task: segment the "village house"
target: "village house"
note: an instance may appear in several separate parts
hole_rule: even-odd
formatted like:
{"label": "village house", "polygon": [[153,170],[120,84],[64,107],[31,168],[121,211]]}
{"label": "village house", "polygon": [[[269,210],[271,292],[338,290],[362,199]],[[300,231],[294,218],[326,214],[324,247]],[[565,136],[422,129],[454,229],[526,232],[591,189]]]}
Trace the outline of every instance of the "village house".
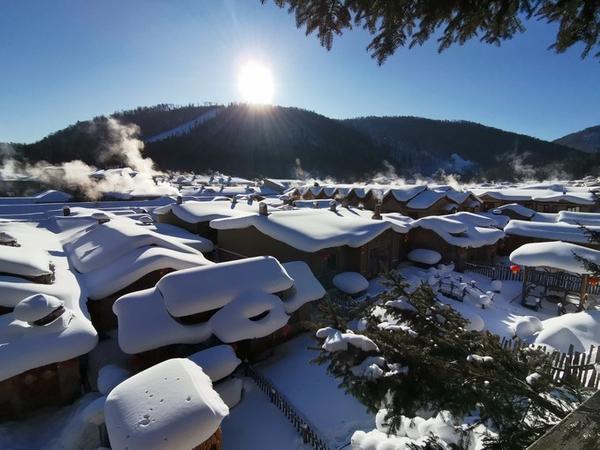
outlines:
{"label": "village house", "polygon": [[[122,217],[109,213],[91,210],[83,211],[71,211],[68,216],[56,218],[56,222],[61,229],[66,253],[73,267],[79,274],[87,289],[88,309],[93,323],[97,330],[105,332],[115,328],[117,324],[116,318],[112,312],[112,305],[116,299],[127,293],[151,287],[161,278],[169,272],[213,263],[205,258],[200,251],[185,244],[191,240],[161,234],[126,217]],[[198,246],[212,251],[212,244],[205,241],[197,241]]]}
{"label": "village house", "polygon": [[213,388],[211,380],[199,365],[188,359],[170,359],[147,369],[127,379],[114,388],[107,396],[104,406],[104,416],[111,447],[115,449],[131,448],[136,449],[157,450],[167,448],[207,450],[220,450],[222,439],[220,429],[221,420],[229,414],[229,408]]}
{"label": "village house", "polygon": [[[290,337],[302,330],[310,316],[307,304],[323,297],[326,293],[304,262],[290,262],[282,265],[274,257],[256,257],[209,265],[172,273],[162,278],[154,288],[128,294],[118,299],[112,307],[119,320],[118,335],[119,345],[126,354],[137,354],[142,363],[154,362],[178,355],[173,352],[188,350],[175,347],[179,344],[195,344],[212,345],[208,340],[214,335],[213,342],[234,344],[238,349],[238,354],[250,355],[270,347],[276,342]],[[143,318],[139,316],[140,307],[146,312]]]}
{"label": "village house", "polygon": [[331,280],[337,273],[349,271],[358,272],[368,278],[392,269],[403,257],[405,249],[404,235],[409,229],[408,221],[411,219],[386,216],[376,212],[351,208],[337,208],[334,203],[332,210],[318,209],[276,210],[270,212],[264,207],[260,213],[253,213],[242,216],[211,220],[210,226],[218,231],[218,243],[220,255],[226,259],[233,259],[267,254],[274,256],[283,262],[299,260],[307,263],[317,278],[329,288]]}
{"label": "village house", "polygon": [[451,215],[426,217],[412,222],[412,227],[408,234],[408,245],[410,249],[421,249],[432,250],[441,255],[441,261],[445,263],[453,262],[458,271],[464,271],[465,263],[492,264],[500,241],[504,236],[504,232],[495,227],[496,223],[488,217],[471,213],[461,212]]}
{"label": "village house", "polygon": [[[81,373],[86,364],[80,364],[97,343],[98,337],[85,308],[85,299],[77,279],[71,271],[60,242],[53,233],[32,223],[20,222],[1,222],[0,233],[13,236],[22,253],[19,258],[0,261],[4,273],[13,273],[13,276],[3,276],[0,282],[0,297],[7,310],[0,318],[0,419],[13,419],[28,415],[43,407],[64,405],[79,397],[82,391]],[[53,279],[51,284],[37,283],[19,276],[47,271],[49,266],[53,267]],[[0,259],[7,254],[0,252]]]}

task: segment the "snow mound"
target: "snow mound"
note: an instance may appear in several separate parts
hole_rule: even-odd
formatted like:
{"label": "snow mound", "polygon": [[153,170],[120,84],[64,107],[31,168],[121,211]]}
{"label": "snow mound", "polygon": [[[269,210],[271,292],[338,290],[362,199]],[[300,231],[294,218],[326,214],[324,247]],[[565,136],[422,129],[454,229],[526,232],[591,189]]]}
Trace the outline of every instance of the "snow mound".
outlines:
{"label": "snow mound", "polygon": [[329,334],[326,338],[322,348],[326,351],[330,352],[343,351],[347,350],[349,344],[366,352],[370,352],[373,351],[378,352],[379,350],[378,346],[370,339],[363,335],[351,333],[353,332],[342,333],[337,329],[333,334]]}
{"label": "snow mound", "polygon": [[369,282],[360,273],[354,272],[345,272],[337,274],[332,281],[333,285],[341,291],[345,293],[350,295],[357,294],[361,292],[366,290],[369,286]]}
{"label": "snow mound", "polygon": [[438,263],[442,259],[441,255],[437,251],[426,249],[414,249],[408,253],[407,258],[411,261],[423,264],[430,265],[434,265]]}
{"label": "snow mound", "polygon": [[124,381],[131,375],[127,370],[119,366],[113,364],[109,364],[104,366],[98,371],[97,386],[99,392],[104,395],[108,395],[115,387]]}
{"label": "snow mound", "polygon": [[15,306],[14,315],[16,319],[26,322],[34,322],[47,316],[60,307],[64,306],[64,302],[53,296],[44,294],[36,294],[22,300]]}
{"label": "snow mound", "polygon": [[47,252],[29,245],[23,245],[19,247],[0,245],[0,273],[34,278],[51,274],[50,267],[50,260]]}
{"label": "snow mound", "polygon": [[215,335],[223,342],[230,343],[248,339],[264,337],[274,332],[285,325],[289,319],[283,304],[277,296],[260,291],[248,291],[241,294],[214,314],[209,322]]}
{"label": "snow mound", "polygon": [[583,312],[565,314],[542,321],[543,328],[535,338],[534,344],[546,346],[551,349],[555,349],[561,352],[568,352],[570,344],[574,346],[574,351],[579,352],[588,352],[591,345],[600,346],[600,311],[581,311]]}
{"label": "snow mound", "polygon": [[188,356],[189,359],[201,367],[213,382],[219,381],[232,373],[239,365],[241,361],[236,355],[233,347],[226,345],[218,345],[207,349],[200,351]]}
{"label": "snow mound", "polygon": [[522,339],[526,339],[541,331],[543,329],[543,325],[539,318],[532,316],[522,316],[517,318],[511,326],[515,336]]}
{"label": "snow mound", "polygon": [[149,368],[124,381],[112,390],[108,396],[104,408],[107,428],[112,448],[144,449],[146,450],[195,448],[212,436],[219,426],[223,418],[229,414],[229,409],[213,388],[210,379],[199,366],[186,359],[171,359]]}

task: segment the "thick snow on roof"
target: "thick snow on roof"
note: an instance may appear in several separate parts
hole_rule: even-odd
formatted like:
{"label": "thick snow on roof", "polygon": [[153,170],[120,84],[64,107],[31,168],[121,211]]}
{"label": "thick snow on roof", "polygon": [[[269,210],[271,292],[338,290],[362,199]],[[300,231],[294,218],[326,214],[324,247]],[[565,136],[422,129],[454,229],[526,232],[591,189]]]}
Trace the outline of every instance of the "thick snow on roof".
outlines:
{"label": "thick snow on roof", "polygon": [[187,357],[189,359],[201,367],[205,374],[208,375],[212,382],[218,381],[228,376],[241,364],[241,360],[237,356],[233,348],[229,345],[218,345],[195,353]]}
{"label": "thick snow on roof", "polygon": [[284,263],[283,266],[286,271],[294,280],[294,286],[291,293],[287,293],[282,299],[287,313],[291,314],[306,303],[318,300],[324,297],[326,292],[322,285],[316,278],[307,264],[302,261],[294,261],[292,262]]}
{"label": "thick snow on roof", "polygon": [[560,211],[557,217],[557,221],[560,222],[588,226],[593,225],[600,226],[600,213],[587,213],[567,211]]}
{"label": "thick snow on roof", "polygon": [[412,227],[416,228],[420,227],[434,232],[451,245],[468,248],[476,248],[488,245],[492,245],[505,236],[503,231],[497,229],[492,227],[496,223],[488,217],[470,213],[462,212],[460,213],[444,216],[430,216],[419,219],[412,223]]}
{"label": "thick snow on roof", "polygon": [[307,209],[271,212],[268,216],[256,214],[241,217],[211,220],[210,226],[217,230],[241,229],[253,226],[262,233],[302,251],[309,252],[315,252],[325,248],[342,246],[359,247],[369,242],[391,227],[391,223],[384,220],[373,220],[344,212],[345,208],[341,208],[339,212],[317,209]]}
{"label": "thick snow on roof", "polygon": [[503,205],[494,210],[494,214],[498,210],[500,215],[506,210],[511,211],[523,217],[532,218],[537,212],[533,210],[517,203],[511,203],[509,204]]}
{"label": "thick snow on roof", "polygon": [[47,190],[35,195],[27,197],[0,197],[0,203],[4,205],[11,204],[21,204],[54,203],[62,203],[69,202],[73,197],[69,194],[61,191],[53,190]]}
{"label": "thick snow on roof", "polygon": [[36,294],[22,300],[15,306],[14,313],[15,318],[21,321],[28,322],[33,322],[42,319],[57,309],[63,306],[64,302],[53,296],[42,294]]}
{"label": "thick snow on roof", "polygon": [[[176,343],[195,343],[207,340],[214,332],[222,341],[230,342],[262,336],[272,333],[288,322],[289,315],[305,303],[323,298],[325,291],[304,262],[290,262],[283,267],[273,257],[258,257],[216,264],[209,270],[199,268],[176,272],[163,277],[154,288],[125,295],[114,302],[113,309],[118,318],[119,347],[126,353],[137,353]],[[177,314],[188,315],[220,308],[207,322],[190,325],[181,323],[173,318]],[[178,312],[171,315],[164,303],[168,303]],[[254,318],[270,311],[265,318]],[[281,293],[282,299],[270,294]]]}
{"label": "thick snow on roof", "polygon": [[422,209],[426,209],[432,206],[437,202],[443,198],[446,198],[447,196],[445,191],[437,190],[428,190],[423,191],[409,201],[406,206],[411,209],[421,210]]}
{"label": "thick snow on roof", "polygon": [[251,289],[257,289],[270,293],[282,292],[293,286],[294,281],[275,258],[267,256],[244,259],[199,267],[169,274],[161,279],[157,284],[157,288],[163,296],[167,310],[175,317],[186,316],[223,307],[244,291]]}
{"label": "thick snow on roof", "polygon": [[548,185],[535,185],[494,189],[472,189],[477,196],[481,197],[486,195],[501,201],[529,201],[552,202],[558,202],[563,201],[583,205],[591,205],[595,203],[595,198],[588,188],[580,188],[555,184]]}
{"label": "thick snow on roof", "polygon": [[404,185],[402,186],[395,186],[391,188],[386,192],[386,196],[391,195],[399,202],[407,202],[417,195],[428,188],[426,185]]}
{"label": "thick snow on roof", "polygon": [[17,247],[4,245],[0,245],[0,273],[28,277],[37,277],[51,274],[48,253],[24,242],[21,246]]}
{"label": "thick snow on roof", "polygon": [[347,294],[351,295],[359,293],[366,290],[369,286],[369,282],[359,273],[355,272],[344,272],[338,274],[333,278],[332,282],[335,287],[341,291]]}
{"label": "thick snow on roof", "polygon": [[164,269],[182,270],[201,266],[212,265],[213,263],[200,254],[191,254],[160,247],[146,246],[134,250],[114,260],[110,264],[93,271],[82,274],[84,280],[88,290],[88,296],[91,300],[104,298],[128,286],[144,276],[154,271]]}
{"label": "thick snow on roof", "polygon": [[568,352],[570,344],[574,346],[574,351],[579,352],[589,352],[592,345],[596,347],[600,346],[600,311],[594,310],[567,314],[541,321],[544,327],[535,338],[534,344],[544,345],[562,352]]}
{"label": "thick snow on roof", "polygon": [[212,386],[211,381],[198,365],[187,359],[170,359],[143,371],[126,380],[113,389],[108,396],[104,407],[107,430],[112,448],[118,449],[141,450],[177,450],[194,448],[209,439],[219,427],[223,418],[229,414],[229,410]]}
{"label": "thick snow on roof", "polygon": [[158,215],[165,214],[171,212],[177,217],[183,221],[192,224],[210,221],[214,219],[242,216],[258,212],[258,202],[254,202],[250,205],[245,202],[240,202],[234,203],[227,201],[212,202],[190,201],[186,201],[181,204],[172,204],[162,207],[154,209],[154,213]]}
{"label": "thick snow on roof", "polygon": [[203,342],[211,336],[212,331],[208,323],[190,324],[182,324],[174,319],[166,309],[162,295],[155,287],[135,292],[120,297],[113,305],[113,312],[117,315],[119,324],[118,331],[119,346],[125,353],[134,354],[177,343],[190,344]]}
{"label": "thick snow on roof", "polygon": [[555,241],[553,242],[531,243],[525,244],[513,251],[510,256],[510,260],[514,263],[529,267],[535,267],[544,266],[579,274],[585,274],[590,272],[583,263],[575,258],[575,255],[579,256],[600,265],[600,251],[565,242]]}
{"label": "thick snow on roof", "polygon": [[0,316],[0,380],[6,379],[31,369],[53,363],[70,359],[87,353],[94,348],[97,342],[97,334],[90,321],[85,304],[86,298],[74,273],[70,271],[68,260],[64,255],[63,248],[55,234],[35,224],[11,222],[0,222],[0,230],[13,234],[19,242],[26,242],[33,247],[47,253],[55,267],[55,281],[51,284],[36,284],[16,277],[0,276],[0,297],[2,305],[13,307],[27,297],[40,293],[54,296],[63,303],[66,311],[58,319],[44,326],[32,326],[26,322],[18,320],[14,312]]}
{"label": "thick snow on roof", "polygon": [[91,272],[109,264],[118,258],[142,247],[151,246],[156,246],[185,253],[200,255],[198,251],[168,236],[157,233],[143,227],[128,219],[122,219],[114,217],[105,223],[92,225],[79,230],[73,234],[66,235],[64,242],[65,249],[73,266],[81,273]]}
{"label": "thick snow on roof", "polygon": [[223,342],[232,343],[248,339],[260,338],[269,335],[285,325],[289,319],[282,302],[277,296],[258,290],[250,290],[241,293],[213,315],[209,322],[215,335]]}
{"label": "thick snow on roof", "polygon": [[[566,223],[548,223],[544,222],[512,220],[507,225],[504,230],[509,235],[515,235],[546,240],[558,240],[575,243],[590,243],[589,237],[579,226]],[[591,230],[600,231],[600,226],[596,227],[587,227]]]}

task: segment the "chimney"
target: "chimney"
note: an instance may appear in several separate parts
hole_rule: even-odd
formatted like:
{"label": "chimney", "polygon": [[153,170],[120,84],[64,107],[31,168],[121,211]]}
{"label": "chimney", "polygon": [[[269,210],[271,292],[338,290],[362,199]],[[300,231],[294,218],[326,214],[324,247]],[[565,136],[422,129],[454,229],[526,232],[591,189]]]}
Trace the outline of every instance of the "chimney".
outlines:
{"label": "chimney", "polygon": [[266,203],[262,202],[260,202],[259,205],[259,214],[263,216],[268,216],[268,206]]}
{"label": "chimney", "polygon": [[358,208],[359,210],[363,210],[364,208],[364,204],[361,202],[358,203]]}
{"label": "chimney", "polygon": [[329,203],[329,207],[330,211],[335,212],[337,211],[337,202],[335,200],[331,200]]}
{"label": "chimney", "polygon": [[238,203],[237,195],[234,195],[232,198],[231,203],[234,205]]}
{"label": "chimney", "polygon": [[176,204],[181,205],[183,203],[183,199],[182,196],[178,195],[176,199]]}
{"label": "chimney", "polygon": [[342,198],[341,204],[343,208],[349,208],[349,201],[347,197],[348,196],[346,196]]}
{"label": "chimney", "polygon": [[319,208],[319,204],[318,201],[314,200],[316,201],[313,201],[312,205],[314,209],[318,209]]}
{"label": "chimney", "polygon": [[70,216],[70,214],[71,212],[69,207],[67,206],[63,206],[62,210],[63,214],[63,216]]}
{"label": "chimney", "polygon": [[383,219],[382,218],[381,213],[381,203],[377,203],[375,206],[374,211],[374,215],[373,213],[372,219],[379,220]]}

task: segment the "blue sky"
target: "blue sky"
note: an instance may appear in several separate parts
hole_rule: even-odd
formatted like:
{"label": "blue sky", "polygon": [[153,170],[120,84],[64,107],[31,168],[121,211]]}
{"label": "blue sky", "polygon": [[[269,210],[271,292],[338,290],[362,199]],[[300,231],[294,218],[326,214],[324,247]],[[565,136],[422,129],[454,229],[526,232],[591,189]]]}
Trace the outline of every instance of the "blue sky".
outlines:
{"label": "blue sky", "polygon": [[263,6],[258,0],[136,0],[38,0],[0,1],[0,141],[31,142],[72,123],[117,110],[159,103],[183,104],[208,101],[224,103],[241,100],[236,84],[240,67],[249,59],[261,61],[270,66],[276,83],[274,104],[302,107],[337,119],[367,115],[411,115],[443,119],[465,119],[550,140],[600,122],[600,61],[589,58],[581,61],[578,48],[560,56],[546,49],[553,40],[555,28],[538,22],[529,23],[527,32],[497,48],[474,41],[438,54],[434,41],[413,50],[400,50],[381,67],[364,50],[370,39],[366,32],[356,29],[338,38],[329,52],[320,46],[317,39],[296,28],[293,16],[269,3]]}

